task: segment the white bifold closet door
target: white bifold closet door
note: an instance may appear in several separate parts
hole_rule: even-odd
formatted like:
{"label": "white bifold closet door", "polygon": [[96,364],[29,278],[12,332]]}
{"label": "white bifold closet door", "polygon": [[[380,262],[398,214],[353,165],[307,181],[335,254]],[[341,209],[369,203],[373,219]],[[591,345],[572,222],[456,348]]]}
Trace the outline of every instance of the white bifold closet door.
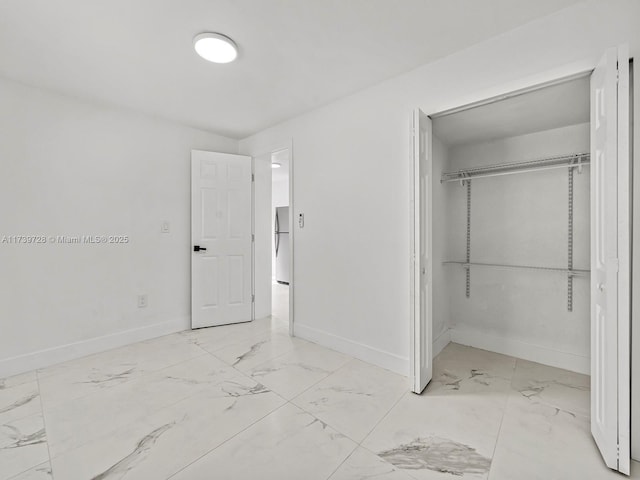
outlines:
{"label": "white bifold closet door", "polygon": [[432,120],[418,108],[414,113],[412,127],[414,181],[413,194],[414,231],[412,241],[412,270],[413,320],[411,324],[411,341],[410,366],[413,392],[421,393],[432,378],[433,368],[432,327],[433,320],[432,293],[432,252],[432,193],[431,189],[432,175]]}
{"label": "white bifold closet door", "polygon": [[628,51],[624,46],[607,51],[591,76],[591,379],[591,432],[607,466],[626,474],[630,473],[630,253],[629,187],[630,183],[629,160],[629,68]]}

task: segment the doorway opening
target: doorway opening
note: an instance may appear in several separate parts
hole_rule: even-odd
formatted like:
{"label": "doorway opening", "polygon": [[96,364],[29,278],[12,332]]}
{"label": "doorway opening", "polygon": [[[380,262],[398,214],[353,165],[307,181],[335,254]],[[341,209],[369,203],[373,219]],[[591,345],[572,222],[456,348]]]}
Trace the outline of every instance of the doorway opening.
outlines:
{"label": "doorway opening", "polygon": [[292,230],[290,206],[290,161],[291,153],[289,148],[274,151],[271,155],[271,223],[273,231],[271,249],[271,294],[272,316],[276,321],[289,324],[289,314],[290,292],[292,276],[291,260],[292,256],[291,247],[291,236]]}
{"label": "doorway opening", "polygon": [[630,281],[629,59],[625,47],[608,50],[594,71],[429,116],[418,110],[414,115],[413,184],[411,367],[413,390],[418,394],[438,374],[433,358],[451,342],[588,375],[591,431],[607,467],[629,473],[630,364],[629,341]]}

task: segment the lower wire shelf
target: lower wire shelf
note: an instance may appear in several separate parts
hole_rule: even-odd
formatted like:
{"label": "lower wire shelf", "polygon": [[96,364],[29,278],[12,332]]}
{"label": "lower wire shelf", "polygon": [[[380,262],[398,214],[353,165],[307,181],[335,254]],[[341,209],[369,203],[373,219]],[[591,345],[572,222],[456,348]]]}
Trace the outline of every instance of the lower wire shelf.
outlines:
{"label": "lower wire shelf", "polygon": [[477,267],[481,267],[505,269],[522,269],[535,270],[559,272],[573,277],[590,276],[590,270],[578,269],[572,269],[540,266],[520,265],[515,265],[491,263],[468,262],[462,261],[444,261],[442,265],[457,265],[464,268]]}

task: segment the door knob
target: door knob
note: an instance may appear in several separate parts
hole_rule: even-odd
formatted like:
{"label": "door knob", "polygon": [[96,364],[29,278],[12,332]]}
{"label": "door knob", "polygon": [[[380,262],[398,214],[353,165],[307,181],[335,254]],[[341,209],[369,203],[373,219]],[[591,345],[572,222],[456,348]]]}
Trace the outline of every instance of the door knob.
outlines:
{"label": "door knob", "polygon": [[202,247],[198,246],[200,245],[195,245],[194,248],[194,252],[202,251],[206,251],[207,249],[208,248]]}
{"label": "door knob", "polygon": [[602,292],[605,290],[605,286],[604,283],[598,283],[597,285],[597,289],[601,292]]}

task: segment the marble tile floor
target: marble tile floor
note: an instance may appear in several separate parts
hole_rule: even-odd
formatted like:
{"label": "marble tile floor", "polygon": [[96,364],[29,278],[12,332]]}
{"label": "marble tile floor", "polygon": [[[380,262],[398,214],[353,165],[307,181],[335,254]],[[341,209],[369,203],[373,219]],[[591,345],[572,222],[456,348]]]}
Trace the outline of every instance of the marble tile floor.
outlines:
{"label": "marble tile floor", "polygon": [[[625,478],[603,466],[589,433],[589,379],[585,376],[451,343],[435,360],[433,380],[422,395],[411,394],[407,378],[288,335],[287,324],[276,316],[250,323],[179,333],[102,353],[0,381],[0,480],[163,480],[249,480],[350,480],[489,479],[600,480]],[[639,466],[634,464],[633,478],[640,478]]]}

